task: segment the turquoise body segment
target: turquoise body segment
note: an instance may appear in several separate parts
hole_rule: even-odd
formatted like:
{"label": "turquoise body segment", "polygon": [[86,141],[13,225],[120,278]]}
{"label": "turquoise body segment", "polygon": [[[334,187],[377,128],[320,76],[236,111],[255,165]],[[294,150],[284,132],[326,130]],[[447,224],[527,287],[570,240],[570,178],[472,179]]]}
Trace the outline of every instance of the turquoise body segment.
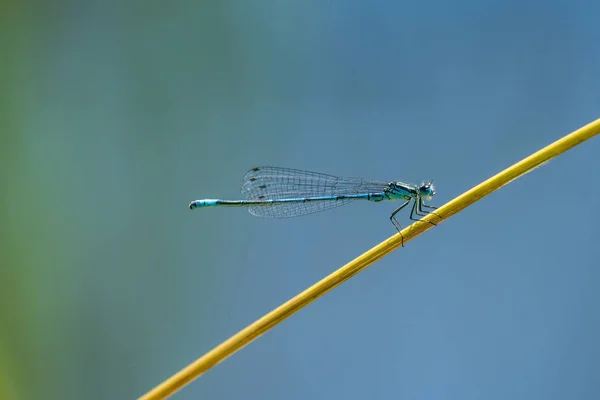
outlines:
{"label": "turquoise body segment", "polygon": [[196,200],[190,203],[189,205],[189,209],[192,210],[196,208],[205,207],[214,207],[220,205],[218,204],[219,200],[217,199],[205,199],[203,200]]}
{"label": "turquoise body segment", "polygon": [[251,200],[230,200],[210,199],[196,200],[190,203],[189,208],[192,209],[206,207],[214,207],[218,206],[225,207],[270,207],[288,204],[303,204],[311,202],[324,201],[360,200],[376,201],[375,202],[383,200],[385,197],[385,193],[373,193],[371,194],[339,195],[340,196],[323,196],[281,199]]}

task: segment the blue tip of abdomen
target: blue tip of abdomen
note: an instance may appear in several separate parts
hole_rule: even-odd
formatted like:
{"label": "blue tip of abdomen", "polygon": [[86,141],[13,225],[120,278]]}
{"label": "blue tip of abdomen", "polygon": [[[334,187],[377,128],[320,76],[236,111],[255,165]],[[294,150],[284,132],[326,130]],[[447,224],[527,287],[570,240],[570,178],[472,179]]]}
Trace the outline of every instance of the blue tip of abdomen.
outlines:
{"label": "blue tip of abdomen", "polygon": [[206,207],[217,206],[218,204],[218,200],[216,199],[206,199],[202,200],[196,200],[190,203],[189,205],[189,209],[192,210],[196,208]]}

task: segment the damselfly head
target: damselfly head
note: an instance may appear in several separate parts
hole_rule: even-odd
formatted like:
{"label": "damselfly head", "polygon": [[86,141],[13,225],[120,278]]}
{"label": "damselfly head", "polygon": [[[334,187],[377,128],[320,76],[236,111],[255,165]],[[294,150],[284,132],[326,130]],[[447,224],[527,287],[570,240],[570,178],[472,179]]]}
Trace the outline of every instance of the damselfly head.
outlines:
{"label": "damselfly head", "polygon": [[436,191],[432,181],[425,181],[418,189],[419,195],[429,200],[433,196],[435,195]]}

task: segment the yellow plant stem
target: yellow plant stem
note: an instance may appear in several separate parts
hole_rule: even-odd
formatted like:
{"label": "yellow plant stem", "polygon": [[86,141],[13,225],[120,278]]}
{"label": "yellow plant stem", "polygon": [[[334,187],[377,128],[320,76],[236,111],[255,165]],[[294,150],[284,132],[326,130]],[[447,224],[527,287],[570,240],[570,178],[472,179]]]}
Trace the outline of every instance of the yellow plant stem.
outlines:
{"label": "yellow plant stem", "polygon": [[[240,331],[141,397],[142,400],[161,399],[166,398],[202,374],[251,342],[273,327],[337,286],[363,270],[373,263],[401,246],[401,236],[396,234],[358,257]],[[402,231],[405,243],[435,226],[421,221],[428,221],[438,224],[477,201],[526,173],[543,164],[562,153],[600,133],[600,118],[542,149],[485,181],[435,210],[435,214],[429,214],[420,221],[414,223]]]}

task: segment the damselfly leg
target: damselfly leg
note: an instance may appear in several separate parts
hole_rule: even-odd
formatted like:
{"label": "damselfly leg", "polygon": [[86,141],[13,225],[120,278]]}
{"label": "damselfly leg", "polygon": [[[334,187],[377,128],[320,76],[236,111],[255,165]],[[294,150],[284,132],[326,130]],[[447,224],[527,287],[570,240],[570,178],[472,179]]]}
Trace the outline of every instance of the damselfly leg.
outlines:
{"label": "damselfly leg", "polygon": [[[421,207],[422,207],[435,210],[439,207],[432,206],[425,204],[423,200],[421,198]],[[442,219],[442,217],[440,215],[433,211],[428,211],[424,210],[420,209],[427,214],[431,213],[432,214],[436,215],[438,218]]]}
{"label": "damselfly leg", "polygon": [[433,222],[429,221],[423,221],[422,219],[418,219],[414,218],[414,214],[415,214],[422,217],[425,216],[430,213],[425,211],[421,208],[423,200],[422,198],[416,198],[415,201],[411,210],[410,219],[416,221],[427,222],[435,226],[437,226],[438,225]]}
{"label": "damselfly leg", "polygon": [[404,243],[403,242],[404,238],[401,232],[402,228],[401,224],[398,221],[395,216],[396,214],[408,205],[411,201],[410,199],[403,204],[391,213],[390,220],[393,225],[401,236],[402,240],[402,247],[404,247]]}

